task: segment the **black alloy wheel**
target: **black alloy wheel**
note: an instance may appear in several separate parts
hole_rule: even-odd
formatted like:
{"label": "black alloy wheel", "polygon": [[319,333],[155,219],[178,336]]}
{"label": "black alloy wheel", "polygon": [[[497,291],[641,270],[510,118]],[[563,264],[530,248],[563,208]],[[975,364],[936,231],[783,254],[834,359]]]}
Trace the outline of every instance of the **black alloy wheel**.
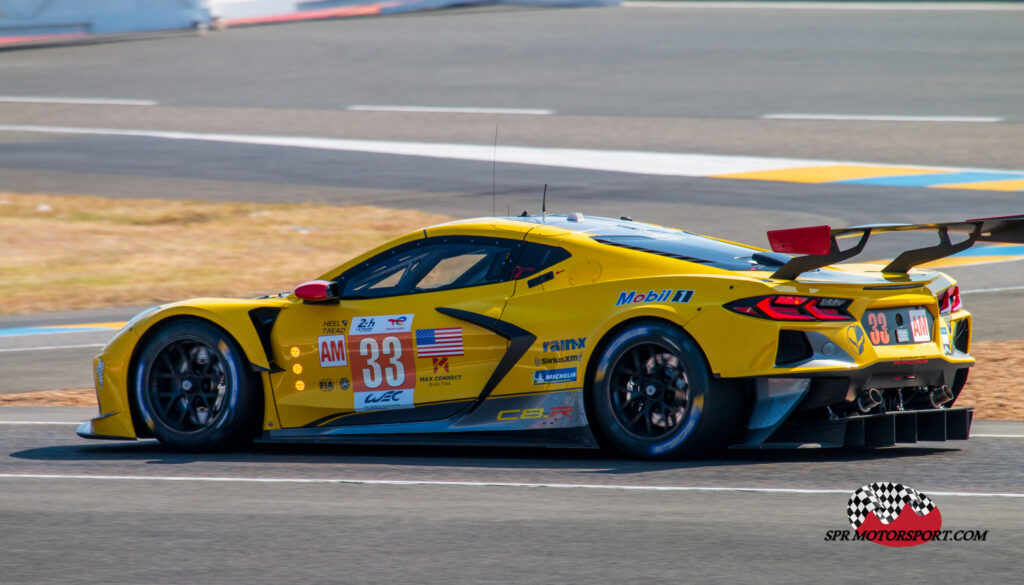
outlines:
{"label": "black alloy wheel", "polygon": [[206,322],[192,319],[170,323],[147,342],[136,367],[134,390],[139,413],[152,433],[161,443],[183,450],[211,450],[235,447],[245,443],[258,433],[261,413],[262,395],[253,387],[247,361],[236,342],[221,330]]}
{"label": "black alloy wheel", "polygon": [[595,433],[602,442],[630,456],[647,459],[666,459],[704,455],[715,451],[729,440],[736,425],[743,397],[733,384],[714,379],[697,344],[680,328],[663,321],[641,321],[620,332],[605,343],[594,368],[589,390],[596,421]]}

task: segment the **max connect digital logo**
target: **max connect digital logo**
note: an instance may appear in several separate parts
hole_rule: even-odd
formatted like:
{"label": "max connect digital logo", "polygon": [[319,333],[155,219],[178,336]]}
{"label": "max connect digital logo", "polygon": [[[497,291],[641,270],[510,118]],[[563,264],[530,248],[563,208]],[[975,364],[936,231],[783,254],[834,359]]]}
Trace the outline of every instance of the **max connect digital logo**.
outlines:
{"label": "max connect digital logo", "polygon": [[853,533],[848,530],[830,530],[826,532],[825,541],[869,541],[880,545],[892,547],[908,547],[920,545],[932,541],[986,541],[988,530],[942,530],[942,515],[937,505],[925,494],[903,484],[887,482],[866,485],[855,491],[848,500],[847,513]]}

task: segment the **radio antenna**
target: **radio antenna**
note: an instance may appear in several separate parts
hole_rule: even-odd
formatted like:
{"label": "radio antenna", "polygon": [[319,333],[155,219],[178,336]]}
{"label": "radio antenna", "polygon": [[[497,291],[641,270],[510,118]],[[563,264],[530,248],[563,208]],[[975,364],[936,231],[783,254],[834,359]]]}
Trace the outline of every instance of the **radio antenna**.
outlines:
{"label": "radio antenna", "polygon": [[546,199],[547,185],[545,182],[542,198],[542,221],[546,222]]}
{"label": "radio antenna", "polygon": [[498,138],[498,123],[496,122],[495,128],[492,167],[492,216],[496,216],[496,153]]}

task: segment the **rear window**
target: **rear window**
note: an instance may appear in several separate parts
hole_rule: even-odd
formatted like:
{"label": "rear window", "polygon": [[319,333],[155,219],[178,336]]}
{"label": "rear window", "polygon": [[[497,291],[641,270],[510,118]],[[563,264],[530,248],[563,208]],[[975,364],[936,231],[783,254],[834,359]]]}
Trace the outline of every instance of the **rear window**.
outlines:
{"label": "rear window", "polygon": [[720,241],[688,233],[663,229],[653,232],[619,235],[592,236],[595,241],[605,244],[701,264],[732,271],[773,270],[791,259],[788,255],[770,252],[765,252],[745,246]]}

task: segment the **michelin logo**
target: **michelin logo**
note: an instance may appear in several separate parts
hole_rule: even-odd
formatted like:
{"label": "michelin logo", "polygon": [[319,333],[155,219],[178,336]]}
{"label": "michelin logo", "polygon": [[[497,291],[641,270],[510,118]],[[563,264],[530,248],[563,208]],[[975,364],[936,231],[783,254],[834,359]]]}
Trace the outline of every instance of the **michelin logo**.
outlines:
{"label": "michelin logo", "polygon": [[577,377],[577,368],[561,368],[563,369],[541,370],[533,371],[533,381],[534,385],[570,382],[576,381]]}
{"label": "michelin logo", "polygon": [[615,306],[639,303],[656,302],[688,303],[694,294],[694,290],[676,289],[663,289],[659,291],[650,290],[646,293],[638,291],[624,291],[620,293]]}

